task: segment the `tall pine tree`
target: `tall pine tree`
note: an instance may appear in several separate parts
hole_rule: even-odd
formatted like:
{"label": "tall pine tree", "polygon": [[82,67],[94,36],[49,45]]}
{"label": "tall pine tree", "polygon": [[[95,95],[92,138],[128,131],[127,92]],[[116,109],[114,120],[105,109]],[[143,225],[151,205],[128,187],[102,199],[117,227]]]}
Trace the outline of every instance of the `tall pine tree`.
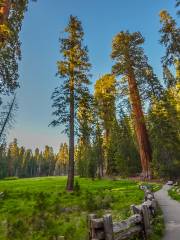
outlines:
{"label": "tall pine tree", "polygon": [[51,124],[53,126],[64,124],[66,131],[69,135],[69,164],[67,186],[67,191],[72,191],[74,184],[74,146],[75,126],[75,122],[77,110],[79,103],[82,99],[84,97],[84,93],[87,92],[88,85],[90,84],[89,77],[90,63],[89,63],[87,47],[83,45],[83,40],[84,34],[81,22],[79,21],[77,17],[71,16],[70,17],[68,25],[65,29],[66,36],[60,40],[60,52],[62,55],[63,59],[57,62],[58,68],[58,76],[64,80],[61,84],[60,87],[56,88],[52,95],[53,105],[51,106],[55,109],[52,116],[55,116],[55,120],[52,121]]}

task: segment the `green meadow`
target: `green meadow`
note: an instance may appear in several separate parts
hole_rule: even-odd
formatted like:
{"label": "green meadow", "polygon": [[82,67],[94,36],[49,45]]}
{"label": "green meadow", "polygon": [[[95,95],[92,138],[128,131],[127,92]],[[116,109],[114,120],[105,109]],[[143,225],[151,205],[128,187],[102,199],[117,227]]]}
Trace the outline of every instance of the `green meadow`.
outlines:
{"label": "green meadow", "polygon": [[[143,191],[138,188],[140,183],[129,180],[94,180],[80,178],[76,177],[75,182],[75,192],[65,192],[66,177],[42,177],[40,178],[10,180],[0,180],[0,190],[1,194],[0,199],[0,239],[5,240],[17,240],[31,240],[58,239],[59,236],[65,236],[65,239],[72,240],[84,240],[88,238],[87,219],[87,215],[90,213],[97,213],[98,217],[106,213],[112,213],[114,220],[119,220],[127,218],[130,214],[130,204],[140,204],[144,196]],[[152,186],[155,190],[159,188],[159,184],[153,184]]]}

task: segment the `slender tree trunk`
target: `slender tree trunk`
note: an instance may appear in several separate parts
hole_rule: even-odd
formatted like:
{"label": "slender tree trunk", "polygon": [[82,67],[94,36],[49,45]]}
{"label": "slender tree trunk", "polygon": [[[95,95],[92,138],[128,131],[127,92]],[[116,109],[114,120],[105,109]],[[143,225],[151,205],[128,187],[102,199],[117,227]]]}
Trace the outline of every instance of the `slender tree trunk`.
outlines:
{"label": "slender tree trunk", "polygon": [[104,134],[103,146],[104,150],[104,171],[103,175],[108,175],[108,164],[107,153],[108,145],[109,135],[109,131],[106,127]]}
{"label": "slender tree trunk", "polygon": [[12,159],[9,155],[8,162],[8,177],[12,176],[13,174],[12,160]]}
{"label": "slender tree trunk", "polygon": [[136,134],[139,147],[139,150],[142,168],[142,173],[144,178],[151,178],[150,164],[151,158],[151,149],[147,131],[144,117],[141,104],[141,101],[135,77],[132,68],[129,72],[128,77],[129,90],[130,94],[130,98],[133,114],[135,129]]}
{"label": "slender tree trunk", "polygon": [[73,191],[74,187],[74,82],[73,78],[71,78],[70,85],[70,120],[69,124],[70,128],[69,143],[69,160],[68,173],[68,177],[66,189],[69,191]]}
{"label": "slender tree trunk", "polygon": [[2,3],[1,5],[0,3],[0,24],[4,24],[7,19],[9,15],[10,6],[11,2],[10,0],[3,0]]}
{"label": "slender tree trunk", "polygon": [[[0,25],[1,25],[5,24],[8,18],[11,4],[11,1],[9,0],[2,0],[2,3],[0,5]],[[3,42],[7,39],[6,38],[0,31],[0,44],[5,43]]]}
{"label": "slender tree trunk", "polygon": [[[100,176],[103,177],[104,175],[104,163],[102,162],[104,162],[103,159],[102,153],[101,152],[100,161]],[[103,151],[103,150],[102,149],[102,151]]]}
{"label": "slender tree trunk", "polygon": [[6,127],[10,120],[11,114],[13,110],[14,105],[15,103],[16,95],[14,95],[13,99],[9,107],[9,109],[2,125],[2,128],[0,130],[0,140],[1,140]]}
{"label": "slender tree trunk", "polygon": [[102,148],[101,150],[99,153],[98,162],[98,177],[100,180],[103,176],[103,159],[102,152],[101,151],[103,151]]}

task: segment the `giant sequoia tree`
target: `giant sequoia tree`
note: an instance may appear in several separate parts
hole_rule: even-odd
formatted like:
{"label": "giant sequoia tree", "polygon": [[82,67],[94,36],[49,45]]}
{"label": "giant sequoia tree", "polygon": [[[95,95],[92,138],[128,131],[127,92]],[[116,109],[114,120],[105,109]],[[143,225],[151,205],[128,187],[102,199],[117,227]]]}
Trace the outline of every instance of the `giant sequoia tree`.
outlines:
{"label": "giant sequoia tree", "polygon": [[66,126],[66,130],[69,135],[69,166],[68,173],[67,190],[73,190],[74,180],[74,147],[75,125],[76,111],[77,113],[78,106],[84,96],[88,92],[89,78],[89,74],[90,64],[88,58],[88,54],[87,47],[83,45],[83,38],[84,34],[81,23],[77,17],[71,16],[70,17],[68,25],[65,29],[66,36],[60,40],[60,51],[62,55],[63,59],[57,63],[58,67],[58,76],[64,80],[60,87],[56,88],[52,95],[53,105],[51,106],[55,109],[53,113],[55,120],[50,124],[53,126],[64,124]]}
{"label": "giant sequoia tree", "polygon": [[142,169],[142,173],[145,178],[151,177],[150,165],[151,157],[151,150],[147,131],[144,117],[139,89],[143,87],[143,82],[145,83],[146,78],[145,74],[149,67],[147,63],[147,59],[143,52],[143,50],[140,45],[144,43],[144,39],[139,32],[136,32],[131,34],[128,32],[121,32],[117,34],[113,40],[112,47],[112,57],[116,62],[112,70],[114,74],[124,76],[128,83],[129,89],[129,96],[131,104],[132,112],[137,140],[139,147]]}

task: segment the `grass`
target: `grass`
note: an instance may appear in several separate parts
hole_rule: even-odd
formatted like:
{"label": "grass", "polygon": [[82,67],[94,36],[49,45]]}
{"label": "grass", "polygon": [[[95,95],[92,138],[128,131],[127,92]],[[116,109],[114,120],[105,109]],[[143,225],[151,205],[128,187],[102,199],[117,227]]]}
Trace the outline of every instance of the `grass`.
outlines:
{"label": "grass", "polygon": [[171,197],[175,200],[179,201],[180,203],[180,186],[176,186],[172,188],[168,191],[168,192]]}
{"label": "grass", "polygon": [[163,234],[164,236],[165,225],[164,221],[163,214],[160,208],[158,208],[158,210],[154,219],[153,220],[152,229],[152,233],[149,239],[150,240],[162,240]]}
{"label": "grass", "polygon": [[[54,240],[58,239],[58,236],[65,236],[65,239],[70,240],[88,240],[87,217],[88,213],[97,213],[98,216],[102,216],[105,213],[111,213],[113,217],[113,220],[121,220],[127,218],[130,214],[130,204],[140,204],[144,196],[143,191],[139,190],[138,182],[127,180],[114,181],[110,180],[93,180],[76,178],[76,191],[72,193],[65,192],[66,177],[43,177],[41,178],[5,180],[0,180],[0,192],[4,192],[0,196],[0,240],[25,240],[23,239],[30,240]],[[160,185],[152,183],[152,187],[156,190],[159,189]]]}

